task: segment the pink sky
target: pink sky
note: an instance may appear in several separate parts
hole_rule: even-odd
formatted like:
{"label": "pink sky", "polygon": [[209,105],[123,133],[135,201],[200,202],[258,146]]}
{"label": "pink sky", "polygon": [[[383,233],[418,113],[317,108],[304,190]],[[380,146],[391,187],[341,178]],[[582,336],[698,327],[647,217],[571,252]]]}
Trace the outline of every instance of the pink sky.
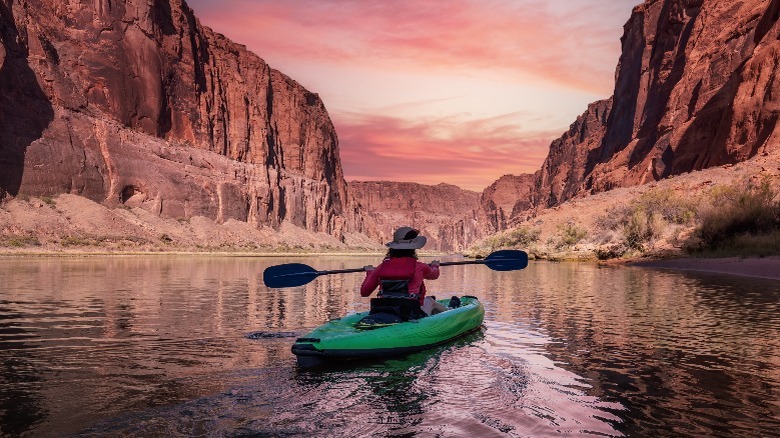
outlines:
{"label": "pink sky", "polygon": [[638,0],[394,0],[390,1],[310,0],[281,1],[275,0],[188,0],[203,24],[246,46],[274,67],[321,96],[336,127],[346,180],[392,180],[434,184],[445,182],[478,192],[505,174],[531,173],[539,169],[552,140],[561,135],[590,102],[611,96],[623,27]]}

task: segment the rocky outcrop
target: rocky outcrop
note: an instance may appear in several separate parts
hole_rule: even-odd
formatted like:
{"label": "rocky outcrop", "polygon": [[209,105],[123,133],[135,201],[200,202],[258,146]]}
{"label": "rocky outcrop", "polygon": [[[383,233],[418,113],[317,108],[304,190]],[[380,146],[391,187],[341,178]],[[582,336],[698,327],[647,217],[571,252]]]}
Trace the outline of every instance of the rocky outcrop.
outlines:
{"label": "rocky outcrop", "polygon": [[201,25],[183,0],[65,1],[41,0],[18,1],[0,0],[0,188],[9,195],[75,193],[108,206],[142,206],[167,217],[203,216],[220,222],[231,219],[275,226],[288,222],[306,229],[340,235],[347,229],[361,229],[360,212],[349,202],[341,168],[336,133],[321,99],[237,44]]}
{"label": "rocky outcrop", "polygon": [[780,112],[780,81],[778,77],[780,62],[780,27],[777,23],[780,12],[780,0],[759,0],[747,2],[726,0],[649,0],[635,8],[625,28],[622,44],[623,49],[617,71],[614,96],[609,100],[592,104],[561,138],[552,143],[549,155],[537,176],[536,207],[547,207],[557,205],[577,195],[596,193],[619,187],[635,185],[713,166],[736,163],[778,148],[778,116]]}
{"label": "rocky outcrop", "polygon": [[[617,69],[614,95],[608,99],[592,103],[561,137],[552,142],[549,153],[540,170],[533,175],[503,176],[483,192],[472,236],[500,231],[571,199],[623,187],[634,186],[697,170],[741,162],[757,155],[771,154],[780,149],[778,118],[780,114],[780,0],[760,0],[748,2],[725,0],[649,0],[635,8],[624,29],[623,50]],[[470,238],[460,237],[467,245]]]}
{"label": "rocky outcrop", "polygon": [[591,152],[601,147],[606,129],[606,123],[613,101],[609,99],[596,102],[589,105],[587,111],[580,116],[576,120],[562,136],[551,143],[550,150],[540,170],[535,173],[534,190],[531,196],[533,200],[515,211],[515,217],[535,207],[542,209],[554,206],[571,198],[582,191],[583,182],[586,178],[587,159]]}
{"label": "rocky outcrop", "polygon": [[531,174],[521,175],[504,175],[484,190],[479,198],[481,215],[479,222],[483,234],[494,233],[508,228],[512,219],[520,216],[533,207],[533,201],[535,176]]}
{"label": "rocky outcrop", "polygon": [[411,183],[380,181],[370,181],[360,182],[349,182],[349,190],[370,221],[375,225],[375,232],[371,233],[379,244],[392,240],[392,234],[398,226],[409,226],[419,229],[428,239],[425,250],[449,252],[459,251],[484,234],[480,219],[480,193],[464,190],[450,184],[440,184],[433,186]]}

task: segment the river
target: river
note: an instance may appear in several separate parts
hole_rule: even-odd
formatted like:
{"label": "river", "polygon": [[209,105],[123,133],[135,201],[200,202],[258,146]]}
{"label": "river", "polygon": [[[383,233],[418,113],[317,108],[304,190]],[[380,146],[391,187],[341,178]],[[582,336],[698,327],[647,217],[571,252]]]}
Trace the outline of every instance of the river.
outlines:
{"label": "river", "polygon": [[589,263],[530,262],[528,269],[501,273],[476,265],[442,267],[442,278],[428,282],[429,295],[473,294],[485,302],[486,316],[482,330],[438,348],[390,360],[363,362],[317,371],[299,370],[290,349],[295,338],[329,319],[366,309],[368,300],[358,295],[362,273],[324,276],[303,287],[269,291],[262,283],[262,270],[269,265],[290,262],[306,263],[318,269],[354,268],[378,262],[372,257],[265,258],[192,256],[119,256],[70,258],[3,258],[0,266],[0,436],[482,436],[777,436],[780,429],[780,281],[631,267],[602,267]]}

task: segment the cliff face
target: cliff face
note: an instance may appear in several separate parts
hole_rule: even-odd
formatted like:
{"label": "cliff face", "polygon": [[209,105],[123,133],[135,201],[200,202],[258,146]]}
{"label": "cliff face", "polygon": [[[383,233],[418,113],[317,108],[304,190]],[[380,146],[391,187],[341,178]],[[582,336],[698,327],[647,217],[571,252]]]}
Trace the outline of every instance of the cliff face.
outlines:
{"label": "cliff face", "polygon": [[400,226],[410,226],[418,229],[429,239],[424,250],[434,250],[448,252],[459,251],[484,234],[480,219],[480,194],[446,184],[430,186],[420,184],[382,181],[353,182],[349,182],[349,191],[376,229],[370,234],[381,244],[392,240],[392,233]]}
{"label": "cliff face", "polygon": [[[780,149],[778,118],[780,114],[780,0],[735,1],[731,0],[649,0],[635,8],[624,30],[622,54],[617,69],[614,96],[591,104],[560,138],[552,142],[549,153],[540,170],[533,175],[504,176],[482,192],[473,236],[501,231],[546,209],[559,205],[573,198],[653,181],[705,168],[741,162],[760,154],[765,155]],[[471,237],[460,237],[467,246]]]}
{"label": "cliff face", "polygon": [[74,193],[109,206],[140,206],[165,216],[187,218],[198,215],[221,221],[232,219],[276,226],[286,221],[311,230],[338,235],[348,228],[360,228],[359,214],[349,202],[341,168],[336,133],[321,100],[247,50],[201,25],[183,0],[102,0],[86,2],[75,0],[0,1],[0,195]]}
{"label": "cliff face", "polygon": [[777,75],[780,62],[780,27],[777,22],[780,11],[780,0],[733,1],[729,0],[649,0],[636,7],[625,27],[614,95],[611,100],[592,104],[564,135],[551,145],[550,153],[538,175],[536,205],[542,207],[557,205],[579,194],[602,192],[616,187],[636,185],[695,170],[742,161],[778,148],[778,116],[780,112],[780,80]]}
{"label": "cliff face", "polygon": [[494,233],[508,228],[512,219],[520,216],[533,206],[535,175],[525,174],[521,175],[504,175],[484,190],[480,197],[480,228],[484,234]]}
{"label": "cliff face", "polygon": [[577,118],[566,133],[551,143],[550,150],[540,170],[536,172],[534,182],[533,201],[525,205],[525,209],[518,209],[516,215],[535,206],[542,208],[551,207],[571,198],[581,190],[582,183],[586,178],[587,160],[592,151],[597,150],[601,147],[606,129],[606,123],[612,104],[612,99],[607,99],[590,104],[586,112]]}

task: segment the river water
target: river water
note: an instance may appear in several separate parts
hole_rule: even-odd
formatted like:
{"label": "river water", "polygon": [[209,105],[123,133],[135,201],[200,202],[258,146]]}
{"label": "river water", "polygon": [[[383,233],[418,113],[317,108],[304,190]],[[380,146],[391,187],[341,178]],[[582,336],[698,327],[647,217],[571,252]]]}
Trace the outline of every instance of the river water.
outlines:
{"label": "river water", "polygon": [[377,263],[376,258],[267,258],[150,256],[146,257],[0,258],[0,435],[5,436],[405,436],[780,436],[780,281],[624,267],[599,267],[594,264],[533,262],[523,271],[498,272],[476,265],[442,267],[442,278],[427,283],[429,291],[443,297],[470,293],[485,301],[486,319],[482,330],[445,346],[404,357],[315,371],[298,370],[290,348],[295,338],[331,318],[366,309],[368,303],[357,292],[363,274],[329,275],[299,288],[268,290],[262,283],[262,270],[269,265],[288,262],[306,263],[318,269],[352,268]]}

